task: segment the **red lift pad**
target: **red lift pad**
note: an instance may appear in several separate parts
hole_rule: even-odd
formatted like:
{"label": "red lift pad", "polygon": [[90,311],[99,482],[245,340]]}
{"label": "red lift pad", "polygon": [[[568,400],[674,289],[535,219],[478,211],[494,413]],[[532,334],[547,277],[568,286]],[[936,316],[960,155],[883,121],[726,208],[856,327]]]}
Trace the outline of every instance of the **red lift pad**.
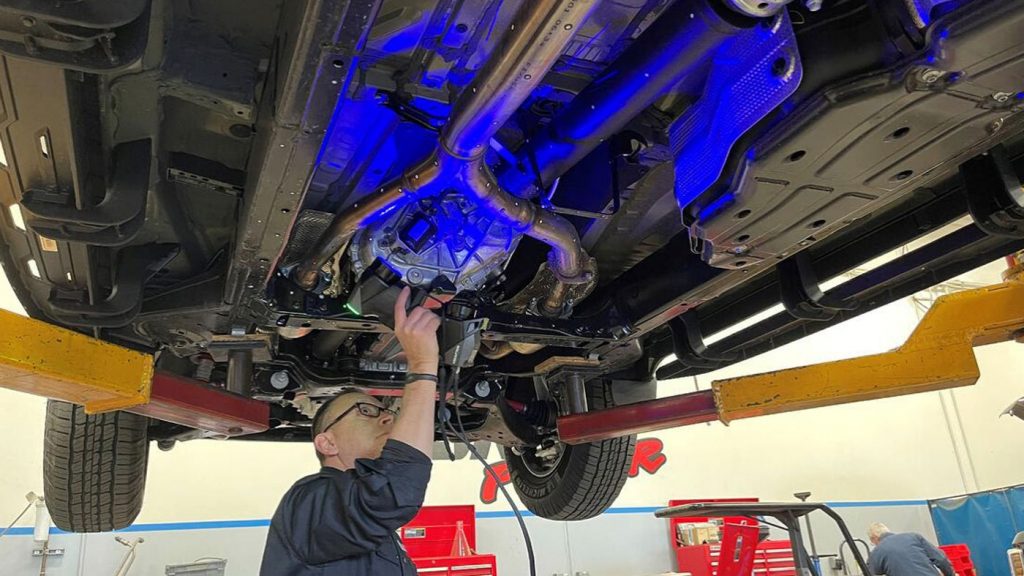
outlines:
{"label": "red lift pad", "polygon": [[156,372],[153,377],[149,403],[131,408],[127,411],[165,421],[226,436],[235,436],[263,432],[269,428],[269,404],[213,388],[207,383],[168,373]]}
{"label": "red lift pad", "polygon": [[650,432],[680,426],[714,421],[718,420],[718,413],[712,389],[646,401],[557,418],[557,428],[559,437],[564,443],[577,444],[614,438],[635,433]]}

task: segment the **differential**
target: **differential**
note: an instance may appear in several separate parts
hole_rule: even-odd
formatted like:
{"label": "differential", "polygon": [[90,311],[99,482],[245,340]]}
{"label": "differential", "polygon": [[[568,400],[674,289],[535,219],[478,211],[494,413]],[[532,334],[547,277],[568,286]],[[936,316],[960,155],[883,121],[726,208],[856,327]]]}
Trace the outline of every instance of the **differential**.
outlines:
{"label": "differential", "polygon": [[508,222],[483,209],[472,199],[457,191],[449,190],[438,196],[429,197],[404,205],[383,219],[357,232],[348,250],[355,272],[360,276],[376,259],[384,262],[409,285],[427,287],[440,277],[450,281],[458,291],[474,290],[499,275],[509,256],[516,247],[521,236]]}

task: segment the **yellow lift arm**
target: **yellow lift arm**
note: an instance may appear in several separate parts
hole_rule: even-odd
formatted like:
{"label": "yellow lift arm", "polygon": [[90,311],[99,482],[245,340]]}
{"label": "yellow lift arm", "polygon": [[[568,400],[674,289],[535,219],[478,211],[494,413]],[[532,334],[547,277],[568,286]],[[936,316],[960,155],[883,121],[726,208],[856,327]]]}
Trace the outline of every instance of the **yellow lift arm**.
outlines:
{"label": "yellow lift arm", "polygon": [[177,375],[154,371],[153,355],[138,352],[43,322],[0,310],[0,387],[82,405],[87,413],[125,410],[225,436],[259,433],[269,428],[269,406],[265,403],[230,393],[209,384]]}
{"label": "yellow lift arm", "polygon": [[150,398],[150,385],[153,375],[153,357],[40,321],[0,310],[0,387],[25,392],[82,405],[88,413],[122,409],[147,403]]}
{"label": "yellow lift arm", "polygon": [[727,423],[738,419],[949,388],[974,384],[980,376],[973,347],[1022,338],[1024,334],[1024,256],[1018,254],[1008,258],[1010,265],[1001,284],[944,295],[936,300],[907,341],[896,350],[874,355],[716,381],[710,389],[601,410],[558,417],[557,424],[560,438],[566,443],[575,444],[717,420]]}
{"label": "yellow lift arm", "polygon": [[949,388],[975,384],[980,375],[973,347],[1012,340],[1019,336],[1024,328],[1024,279],[1018,271],[1001,284],[944,295],[936,300],[907,341],[895,350],[879,354],[717,381],[712,386],[719,417],[725,423],[736,419]]}

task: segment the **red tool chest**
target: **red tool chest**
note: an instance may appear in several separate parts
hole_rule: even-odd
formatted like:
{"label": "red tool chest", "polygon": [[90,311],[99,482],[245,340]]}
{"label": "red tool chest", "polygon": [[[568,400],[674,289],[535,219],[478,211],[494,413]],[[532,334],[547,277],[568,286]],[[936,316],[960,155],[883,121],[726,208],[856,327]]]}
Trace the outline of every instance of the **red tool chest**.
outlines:
{"label": "red tool chest", "polygon": [[472,551],[476,551],[476,536],[475,507],[471,505],[458,506],[424,506],[414,518],[400,530],[400,537],[419,574],[435,576],[497,576],[496,559],[494,555],[474,553],[466,556],[451,556],[460,521],[467,543]]}
{"label": "red tool chest", "polygon": [[[712,518],[688,517],[669,519],[670,541],[676,559],[678,572],[687,572],[695,576],[796,576],[796,571],[790,541],[770,541],[756,542],[758,522],[745,517],[723,517],[722,543],[715,543],[692,545],[681,545],[677,537],[677,525],[707,522]],[[670,500],[669,507],[702,502],[757,502],[757,498],[737,498],[730,499]],[[725,562],[722,561],[723,550],[727,557]]]}
{"label": "red tool chest", "polygon": [[957,576],[976,576],[976,571],[971,559],[969,547],[965,544],[954,544],[952,545],[944,545],[939,547],[946,555],[950,561]]}

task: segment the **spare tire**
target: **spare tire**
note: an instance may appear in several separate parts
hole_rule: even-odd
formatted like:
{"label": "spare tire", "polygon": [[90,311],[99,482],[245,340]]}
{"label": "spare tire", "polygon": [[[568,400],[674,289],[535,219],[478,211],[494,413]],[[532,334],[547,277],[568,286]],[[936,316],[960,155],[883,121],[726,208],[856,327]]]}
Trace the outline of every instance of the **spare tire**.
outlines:
{"label": "spare tire", "polygon": [[[583,520],[598,516],[610,507],[618,496],[627,480],[635,449],[636,434],[613,439],[576,445],[559,444],[557,457],[544,462],[529,448],[518,454],[506,446],[505,456],[512,483],[521,500],[530,511],[541,517],[554,520]],[[613,406],[611,387],[607,382],[602,385],[588,385],[588,402],[591,410]]]}
{"label": "spare tire", "polygon": [[125,528],[131,524],[139,514],[142,505],[148,459],[147,418],[127,412],[113,412],[88,415],[81,406],[50,400],[47,405],[44,438],[44,494],[50,516],[57,527],[68,532],[103,532]]}

